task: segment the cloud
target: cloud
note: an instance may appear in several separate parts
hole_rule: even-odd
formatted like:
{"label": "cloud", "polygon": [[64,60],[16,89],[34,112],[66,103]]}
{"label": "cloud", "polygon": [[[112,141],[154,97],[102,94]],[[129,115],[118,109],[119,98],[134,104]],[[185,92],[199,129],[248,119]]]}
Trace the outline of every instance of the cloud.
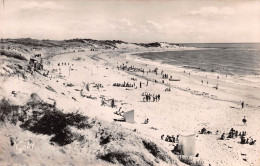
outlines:
{"label": "cloud", "polygon": [[45,9],[53,10],[58,9],[62,9],[64,8],[60,5],[56,3],[49,1],[27,1],[27,3],[23,3],[23,4],[20,8],[20,9],[29,10],[47,10]]}
{"label": "cloud", "polygon": [[16,0],[7,0],[5,11],[0,13],[1,26],[0,27],[0,36],[5,38],[28,37],[35,38],[66,39],[75,37],[101,39],[117,39],[135,42],[165,41],[176,42],[255,42],[260,40],[260,2],[251,2],[233,1],[222,3],[217,0],[213,0],[214,3],[208,1],[200,0],[195,2],[191,1],[171,1],[149,3],[145,1],[138,3],[127,1],[120,2],[116,1],[88,1],[78,0],[77,2],[66,0],[30,0],[26,1]]}
{"label": "cloud", "polygon": [[126,25],[129,26],[133,26],[132,22],[129,20],[125,18],[124,18],[120,20],[121,23]]}
{"label": "cloud", "polygon": [[162,27],[159,23],[149,20],[147,22],[147,26],[152,27],[154,29],[158,30],[162,28]]}
{"label": "cloud", "polygon": [[231,16],[235,14],[235,13],[234,9],[233,9],[229,7],[224,7],[220,8],[214,7],[202,7],[200,10],[196,11],[191,11],[190,13],[191,15],[204,16],[204,17],[211,16]]}

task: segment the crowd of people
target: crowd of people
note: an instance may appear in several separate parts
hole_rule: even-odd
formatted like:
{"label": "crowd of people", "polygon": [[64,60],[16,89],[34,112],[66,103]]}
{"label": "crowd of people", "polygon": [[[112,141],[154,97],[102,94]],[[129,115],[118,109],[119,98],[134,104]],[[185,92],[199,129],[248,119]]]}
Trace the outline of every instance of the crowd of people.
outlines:
{"label": "crowd of people", "polygon": [[202,128],[199,132],[199,134],[211,134],[213,133],[205,128]]}
{"label": "crowd of people", "polygon": [[[253,145],[256,143],[256,140],[255,140],[251,137],[246,138],[247,133],[245,132],[247,131],[238,132],[238,130],[234,130],[232,127],[228,134],[227,138],[235,138],[240,137],[240,141],[241,139],[240,143],[242,144],[246,144]],[[225,140],[225,133],[222,134],[220,139],[223,140]]]}
{"label": "crowd of people", "polygon": [[122,83],[114,83],[113,86],[120,87],[135,87],[135,83],[131,84],[132,83],[126,82],[124,81],[123,85]]}
{"label": "crowd of people", "polygon": [[167,135],[164,139],[164,135],[165,134],[161,135],[161,140],[164,140],[168,142],[178,143],[179,141],[179,135],[176,136],[176,138],[173,134],[172,136]]}
{"label": "crowd of people", "polygon": [[168,74],[162,74],[162,78],[165,79],[169,78],[168,77]]}
{"label": "crowd of people", "polygon": [[142,72],[144,75],[144,69],[142,68],[138,68],[134,66],[132,66],[128,67],[127,65],[123,64],[116,67],[118,68],[116,69],[121,70],[119,69],[123,70],[137,72]]}
{"label": "crowd of people", "polygon": [[145,96],[143,97],[143,101],[148,102],[152,101],[153,102],[159,102],[160,100],[160,94],[154,95],[156,94],[152,94],[145,92],[141,94],[143,95],[141,96]]}

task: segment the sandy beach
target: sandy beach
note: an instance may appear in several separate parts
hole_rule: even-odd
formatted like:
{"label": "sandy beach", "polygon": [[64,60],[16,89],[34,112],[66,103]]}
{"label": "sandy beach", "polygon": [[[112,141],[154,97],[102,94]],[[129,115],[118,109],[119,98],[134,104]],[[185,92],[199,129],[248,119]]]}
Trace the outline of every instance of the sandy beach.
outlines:
{"label": "sandy beach", "polygon": [[[49,72],[48,76],[44,76],[36,72],[31,75],[27,73],[27,79],[23,79],[20,75],[14,74],[10,77],[1,76],[1,98],[5,98],[11,101],[15,104],[24,105],[32,93],[37,93],[41,99],[48,103],[55,103],[56,107],[66,112],[72,112],[77,111],[92,118],[97,118],[103,120],[109,124],[116,124],[131,131],[135,130],[139,134],[153,140],[165,148],[169,151],[173,150],[175,143],[165,141],[161,139],[161,135],[172,135],[176,136],[186,132],[195,133],[196,137],[196,153],[199,157],[191,156],[194,160],[203,161],[204,165],[232,165],[236,166],[241,165],[259,165],[260,148],[258,141],[260,138],[260,127],[259,125],[260,113],[258,98],[254,101],[242,94],[243,89],[235,91],[236,88],[244,87],[245,89],[256,90],[254,94],[259,91],[259,87],[254,87],[249,84],[241,86],[244,80],[235,76],[227,77],[214,73],[201,72],[190,69],[184,69],[180,67],[140,58],[134,54],[138,52],[165,51],[166,49],[155,48],[151,49],[143,48],[134,48],[130,45],[114,50],[105,50],[77,52],[62,54],[51,57],[44,58],[44,70]],[[243,144],[240,143],[240,137],[220,140],[222,133],[228,133],[232,127],[240,132],[245,131],[247,132],[246,138],[251,137],[257,141],[255,145]],[[134,109],[135,115],[135,124],[123,122],[116,122],[113,120],[122,118],[115,114],[115,112],[119,110],[126,112]],[[160,94],[160,101],[151,102],[144,102],[144,92],[157,95]],[[2,68],[7,65],[14,65],[16,62],[2,56],[1,61]],[[1,127],[1,139],[8,141],[7,127]],[[144,72],[129,70],[123,70],[120,66],[121,64],[144,70]],[[180,81],[172,81],[162,78],[162,72],[168,74],[175,79],[180,79]],[[132,87],[122,87],[112,86],[116,83],[124,84],[124,82],[135,86]],[[212,132],[212,134],[198,134],[203,127]],[[40,149],[35,146],[34,155],[40,153]],[[186,49],[177,47],[168,50],[182,51],[180,49]],[[1,149],[8,149],[7,145],[1,143]],[[50,145],[41,146],[41,151],[44,147],[51,148],[56,148]],[[241,101],[245,101],[245,107],[241,110]],[[247,120],[247,125],[243,124],[242,120],[245,116]],[[46,139],[47,136],[37,136],[36,139]],[[113,99],[115,103],[114,109],[110,106]],[[9,160],[17,161],[21,161],[8,156]],[[144,124],[145,119],[149,118],[149,123]],[[212,88],[219,83],[219,89]],[[17,92],[16,96],[12,95],[12,91]],[[157,75],[153,70],[157,67]],[[164,91],[169,87],[172,91]],[[2,75],[7,71],[1,70]],[[22,131],[19,131],[20,135],[24,135]],[[68,145],[67,152],[71,151]],[[211,83],[206,85],[206,80]],[[88,90],[84,89],[87,84]],[[216,79],[218,75],[221,79]],[[204,83],[200,83],[203,78]],[[36,155],[35,158],[41,157]],[[7,161],[3,157],[2,160]]]}

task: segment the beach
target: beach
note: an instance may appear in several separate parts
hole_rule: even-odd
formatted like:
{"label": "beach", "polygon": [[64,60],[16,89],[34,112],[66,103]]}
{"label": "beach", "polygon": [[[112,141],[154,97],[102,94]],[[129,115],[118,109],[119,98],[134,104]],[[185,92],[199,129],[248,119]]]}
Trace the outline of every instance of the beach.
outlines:
{"label": "beach", "polygon": [[[145,53],[149,52],[166,51],[167,49],[153,48],[154,49],[141,48],[137,49],[130,46],[124,46],[115,50],[107,50],[101,49],[97,51],[90,51],[67,53],[44,58],[44,69],[49,72],[47,77],[36,72],[32,75],[27,74],[26,82],[23,78],[16,75],[9,77],[1,76],[1,96],[11,100],[17,104],[23,104],[30,98],[30,94],[37,93],[41,99],[49,103],[55,103],[56,107],[66,112],[78,111],[92,118],[98,118],[112,124],[116,123],[125,128],[131,130],[136,130],[139,134],[152,139],[170,151],[173,150],[175,144],[161,139],[162,135],[176,136],[186,132],[195,133],[196,147],[196,151],[199,155],[198,157],[192,156],[193,160],[200,160],[204,162],[204,165],[259,165],[260,149],[257,141],[255,145],[241,144],[239,137],[219,140],[222,133],[228,133],[232,127],[241,132],[246,130],[248,136],[260,141],[260,132],[259,121],[260,117],[259,96],[259,82],[254,83],[234,75],[227,77],[223,74],[195,70],[157,61],[142,58],[136,54],[141,52]],[[135,123],[117,122],[113,120],[121,118],[114,113],[119,110],[125,112],[134,110],[135,116]],[[144,96],[144,92],[156,95],[160,94],[160,101],[145,101]],[[123,84],[124,82],[135,86],[124,87],[112,86],[117,83]],[[212,134],[198,134],[203,127],[212,132]],[[182,51],[186,48],[179,48],[168,49],[169,51]],[[242,120],[245,116],[247,120],[247,125],[243,124]],[[245,101],[245,107],[241,109],[241,101]],[[2,66],[6,65],[6,58],[2,57],[3,62]],[[18,93],[16,97],[11,95],[13,90]],[[109,106],[112,99],[115,105],[114,107]],[[167,79],[161,76],[166,73],[169,75]],[[149,123],[145,124],[144,122],[148,117]],[[197,48],[187,48],[187,50],[192,50]],[[131,65],[133,70],[127,70]],[[168,87],[172,91],[165,91]],[[214,88],[218,83],[218,89]],[[168,79],[172,76],[173,81]],[[251,99],[254,94],[255,100]],[[143,69],[139,71],[133,69]],[[123,69],[122,66],[128,66]],[[155,68],[157,72],[153,72]],[[87,89],[84,88],[88,85]]]}

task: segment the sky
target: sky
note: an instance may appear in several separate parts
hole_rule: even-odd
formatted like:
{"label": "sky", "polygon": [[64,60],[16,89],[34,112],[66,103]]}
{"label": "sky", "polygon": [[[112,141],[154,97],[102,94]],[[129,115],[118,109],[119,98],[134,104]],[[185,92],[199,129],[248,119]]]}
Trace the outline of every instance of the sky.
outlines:
{"label": "sky", "polygon": [[88,38],[100,40],[121,40],[129,42],[158,42],[189,43],[216,43],[239,42],[260,42],[260,1],[246,0],[164,0],[153,0],[96,0],[92,1],[88,0],[4,0],[5,6],[3,6],[3,0],[0,0],[0,38],[23,38],[46,39],[52,39],[59,40],[77,38]]}

